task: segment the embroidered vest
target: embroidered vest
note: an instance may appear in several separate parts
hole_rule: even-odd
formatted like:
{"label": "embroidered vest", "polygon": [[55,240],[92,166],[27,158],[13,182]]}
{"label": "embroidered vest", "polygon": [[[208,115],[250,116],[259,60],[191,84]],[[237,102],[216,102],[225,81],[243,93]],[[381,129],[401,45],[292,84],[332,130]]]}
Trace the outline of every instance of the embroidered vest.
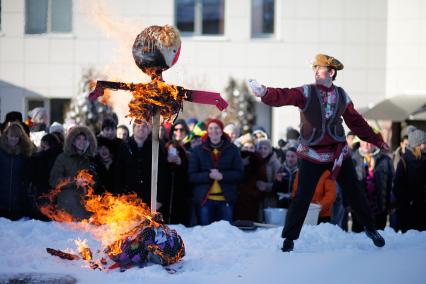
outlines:
{"label": "embroidered vest", "polygon": [[320,143],[326,133],[337,142],[344,142],[346,138],[342,123],[343,121],[341,117],[343,114],[350,100],[343,89],[339,87],[335,87],[336,97],[336,104],[332,115],[326,120],[324,106],[321,100],[320,90],[313,84],[304,86],[308,88],[306,105],[300,112],[300,128],[301,132],[300,139],[301,145],[308,146],[320,145]]}

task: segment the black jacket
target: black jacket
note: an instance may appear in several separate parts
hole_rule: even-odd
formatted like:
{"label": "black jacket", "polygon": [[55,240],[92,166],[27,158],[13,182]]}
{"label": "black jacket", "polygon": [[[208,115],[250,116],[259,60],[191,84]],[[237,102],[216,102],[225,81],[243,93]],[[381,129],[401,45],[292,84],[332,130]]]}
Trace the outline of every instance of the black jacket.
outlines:
{"label": "black jacket", "polygon": [[400,228],[403,233],[410,229],[414,229],[422,231],[426,229],[426,154],[423,154],[420,159],[416,159],[411,150],[407,149],[398,163],[395,176],[394,183],[393,192],[396,199],[398,219]]}
{"label": "black jacket", "polygon": [[406,152],[402,155],[397,167],[395,175],[393,191],[399,206],[407,206],[414,203],[422,204],[426,201],[426,196],[425,192],[426,188],[426,154],[422,155],[421,159],[416,159],[411,150],[406,150]]}
{"label": "black jacket", "polygon": [[373,182],[375,190],[372,192],[368,192],[367,187],[367,182],[366,178],[368,173],[368,166],[364,162],[364,157],[360,154],[359,150],[352,153],[352,158],[354,162],[355,168],[358,178],[358,182],[365,193],[371,210],[375,214],[386,213],[390,207],[390,202],[393,177],[393,166],[392,161],[389,156],[381,152],[380,152],[373,156],[375,164],[373,172],[374,178]]}
{"label": "black jacket", "polygon": [[[152,140],[149,136],[143,145],[140,149],[132,136],[127,143],[122,143],[118,150],[116,159],[114,183],[114,193],[124,193],[135,192],[150,207],[151,193],[151,172],[152,150]],[[167,169],[167,165],[164,147],[160,142],[158,164],[157,202],[164,203],[166,193],[165,190],[169,181],[169,173]]]}

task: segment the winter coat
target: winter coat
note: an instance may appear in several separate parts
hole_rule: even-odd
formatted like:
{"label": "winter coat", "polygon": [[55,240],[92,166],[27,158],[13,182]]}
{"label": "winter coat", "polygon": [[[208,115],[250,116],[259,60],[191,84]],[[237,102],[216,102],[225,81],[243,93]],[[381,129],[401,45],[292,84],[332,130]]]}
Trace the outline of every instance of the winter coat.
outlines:
{"label": "winter coat", "polygon": [[[168,163],[168,167],[170,172],[170,179],[169,188],[167,191],[167,195],[166,208],[163,208],[167,211],[165,217],[170,216],[170,224],[178,224],[189,225],[192,202],[192,195],[191,184],[189,183],[188,170],[189,162],[186,151],[183,147],[174,142],[174,145],[181,160],[181,164],[179,165],[172,163]],[[167,217],[165,220],[169,220]]]}
{"label": "winter coat", "polygon": [[241,158],[243,159],[244,169],[244,175],[243,180],[239,183],[237,187],[239,195],[235,205],[234,214],[234,220],[247,220],[258,221],[258,215],[260,203],[262,200],[265,194],[257,188],[256,183],[259,180],[266,182],[267,181],[266,166],[259,154],[246,151],[241,151]]}
{"label": "winter coat", "polygon": [[[281,181],[275,180],[274,179],[273,188],[273,192],[277,193],[278,199],[278,206],[282,208],[288,208],[291,199],[291,195],[297,172],[298,174],[298,167],[296,166],[290,169],[285,163],[278,171],[277,174],[280,173],[284,173],[284,174]],[[283,196],[284,194],[289,196]]]}
{"label": "winter coat", "polygon": [[401,158],[401,157],[404,153],[402,152],[402,148],[400,147],[398,147],[393,153],[392,157],[394,170],[396,170],[398,164]]}
{"label": "winter coat", "polygon": [[226,138],[222,138],[224,143],[220,149],[220,156],[217,163],[214,162],[212,148],[208,139],[194,149],[190,156],[188,173],[189,171],[189,180],[193,185],[193,196],[195,203],[202,206],[207,200],[208,194],[213,182],[209,175],[211,169],[217,169],[223,174],[223,179],[218,182],[223,192],[226,202],[234,205],[238,197],[237,185],[241,180],[243,176],[243,167],[242,162],[238,148]]}
{"label": "winter coat", "polygon": [[46,220],[46,217],[40,213],[38,208],[43,205],[47,202],[47,198],[44,198],[43,195],[47,194],[50,190],[52,188],[49,183],[49,179],[51,170],[52,169],[56,159],[62,151],[62,147],[55,147],[47,150],[36,153],[31,158],[31,203],[32,217],[39,219]]}
{"label": "winter coat", "polygon": [[[65,139],[64,150],[56,159],[51,171],[49,182],[52,187],[56,187],[58,183],[68,178],[73,179],[80,170],[88,170],[94,177],[96,180],[96,175],[94,161],[94,156],[96,153],[96,139],[92,132],[87,127],[81,126],[75,126],[70,131]],[[80,199],[84,194],[82,188],[76,188],[72,182],[70,185],[64,187],[58,195],[57,198],[57,206],[63,209],[78,219],[83,219],[89,217],[89,215],[83,207]],[[76,137],[82,133],[85,135],[89,143],[87,150],[83,154],[79,154],[73,144]]]}
{"label": "winter coat", "polygon": [[99,156],[95,156],[95,169],[97,176],[97,185],[95,191],[96,194],[102,194],[106,192],[113,192],[114,188],[114,184],[115,164],[115,157],[112,161],[111,165],[107,168]]}
{"label": "winter coat", "polygon": [[[121,144],[117,153],[114,178],[114,193],[126,193],[135,192],[149,207],[151,202],[151,190],[152,144],[151,136],[149,136],[140,149],[132,136],[127,143],[123,143]],[[165,158],[164,146],[160,143],[159,149],[158,166],[157,201],[164,204],[167,185],[169,181],[169,173],[167,169],[166,156]]]}
{"label": "winter coat", "polygon": [[32,186],[35,191],[37,197],[48,192],[51,187],[49,183],[50,173],[59,154],[61,154],[63,150],[59,148],[51,148],[45,151],[38,152],[32,156],[31,161],[31,167],[32,169],[31,174]]}
{"label": "winter coat", "polygon": [[12,152],[5,143],[0,143],[0,171],[1,175],[0,182],[0,217],[16,216],[16,218],[27,216],[28,198],[28,189],[30,170],[30,160],[27,155],[10,153]]}
{"label": "winter coat", "polygon": [[374,191],[372,192],[368,190],[367,185],[368,165],[364,162],[364,158],[361,154],[359,149],[352,153],[352,157],[360,186],[360,187],[366,195],[368,203],[373,214],[380,214],[387,213],[390,208],[390,203],[393,175],[393,166],[392,161],[389,156],[379,151],[371,157],[375,160],[375,164],[373,172],[373,177]]}
{"label": "winter coat", "polygon": [[401,230],[404,232],[409,229],[426,230],[426,155],[424,152],[420,159],[416,159],[409,147],[401,157],[396,170],[394,181],[393,193],[396,198],[398,212]]}
{"label": "winter coat", "polygon": [[[331,217],[332,210],[333,204],[336,198],[336,182],[329,179],[330,175],[330,171],[326,170],[321,176],[317,183],[313,197],[311,202],[317,204],[321,205],[321,210],[318,217]],[[298,185],[299,179],[299,172],[297,172],[293,186],[292,193],[292,197],[294,198],[297,192]]]}
{"label": "winter coat", "polygon": [[278,198],[277,197],[275,192],[273,192],[273,186],[276,174],[281,167],[281,164],[278,159],[276,154],[273,151],[272,154],[265,160],[266,164],[267,176],[266,194],[264,199],[263,206],[264,208],[271,207],[277,207]]}

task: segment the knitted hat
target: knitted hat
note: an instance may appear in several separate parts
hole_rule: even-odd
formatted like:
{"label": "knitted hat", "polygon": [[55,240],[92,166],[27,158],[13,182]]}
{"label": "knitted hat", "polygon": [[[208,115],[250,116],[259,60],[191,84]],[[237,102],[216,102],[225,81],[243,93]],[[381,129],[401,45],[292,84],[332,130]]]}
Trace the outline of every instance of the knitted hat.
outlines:
{"label": "knitted hat", "polygon": [[286,139],[288,140],[292,139],[297,140],[299,139],[300,135],[299,131],[298,131],[295,129],[291,127],[288,127],[286,133]]}
{"label": "knitted hat", "polygon": [[246,144],[251,144],[255,145],[256,143],[251,134],[249,133],[247,133],[239,137],[240,145],[243,146]]}
{"label": "knitted hat", "polygon": [[426,143],[426,132],[413,126],[408,126],[407,129],[409,145],[412,147],[415,147],[424,143]]}
{"label": "knitted hat", "polygon": [[44,120],[47,116],[47,111],[45,108],[41,107],[37,107],[32,110],[31,110],[29,114],[33,122],[38,123],[46,122]]}
{"label": "knitted hat", "polygon": [[240,130],[236,125],[232,124],[229,124],[224,127],[224,132],[231,133],[229,132],[234,132],[236,135],[237,136],[241,135],[240,134]]}
{"label": "knitted hat", "polygon": [[106,128],[111,128],[115,129],[117,128],[117,124],[116,123],[113,119],[107,118],[103,120],[101,128],[102,130]]}
{"label": "knitted hat", "polygon": [[204,122],[198,122],[194,127],[191,133],[193,133],[194,136],[197,136],[202,137],[207,131],[206,132],[206,127]]}
{"label": "knitted hat", "polygon": [[198,120],[196,118],[192,117],[191,117],[187,119],[186,122],[188,125],[193,124],[197,124],[198,122]]}
{"label": "knitted hat", "polygon": [[261,139],[257,140],[256,144],[256,148],[258,149],[262,146],[266,146],[271,149],[272,149],[272,144],[271,140],[267,139]]}
{"label": "knitted hat", "polygon": [[55,121],[50,127],[49,129],[49,133],[53,133],[55,132],[64,134],[64,129],[63,125]]}
{"label": "knitted hat", "polygon": [[224,128],[224,125],[222,121],[218,119],[214,118],[212,119],[211,119],[207,122],[206,126],[207,130],[209,126],[211,123],[216,123],[220,127],[223,132]]}

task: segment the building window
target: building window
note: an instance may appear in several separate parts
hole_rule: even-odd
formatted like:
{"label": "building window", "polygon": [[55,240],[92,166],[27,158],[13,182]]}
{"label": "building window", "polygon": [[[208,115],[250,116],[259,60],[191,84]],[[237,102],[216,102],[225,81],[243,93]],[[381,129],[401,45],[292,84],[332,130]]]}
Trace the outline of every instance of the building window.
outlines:
{"label": "building window", "polygon": [[176,0],[176,26],[183,34],[200,35],[224,35],[224,0]]}
{"label": "building window", "polygon": [[72,29],[72,0],[26,0],[25,13],[25,34],[58,33],[70,33]]}
{"label": "building window", "polygon": [[269,36],[274,34],[275,16],[275,0],[252,0],[251,15],[252,16],[251,20],[252,36],[255,37]]}
{"label": "building window", "polygon": [[26,100],[26,112],[27,114],[32,110],[35,108],[40,107],[45,107],[45,101],[43,99],[27,97]]}
{"label": "building window", "polygon": [[71,99],[50,99],[50,121],[52,122],[56,121],[62,123],[64,122],[65,115],[69,107]]}

